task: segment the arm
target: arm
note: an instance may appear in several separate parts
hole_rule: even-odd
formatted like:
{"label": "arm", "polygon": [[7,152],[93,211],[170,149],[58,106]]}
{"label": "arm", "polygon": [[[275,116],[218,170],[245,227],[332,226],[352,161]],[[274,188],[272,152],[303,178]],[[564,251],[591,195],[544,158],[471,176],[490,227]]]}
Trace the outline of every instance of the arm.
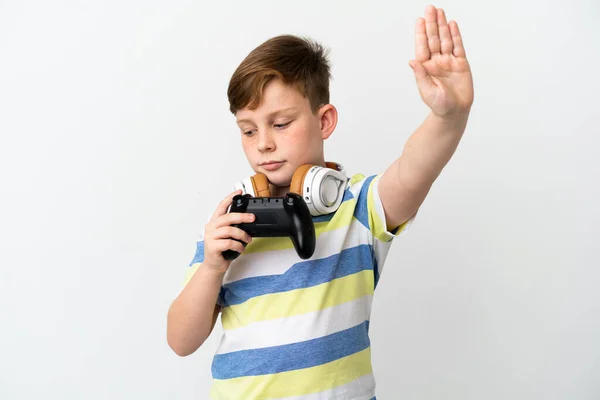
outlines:
{"label": "arm", "polygon": [[167,342],[174,352],[182,357],[192,354],[202,345],[213,329],[220,310],[217,301],[224,275],[231,264],[231,260],[225,260],[221,254],[226,250],[233,250],[242,253],[246,250],[242,242],[250,243],[252,239],[245,231],[231,225],[254,221],[254,215],[247,213],[228,213],[227,209],[234,196],[242,192],[238,190],[231,193],[222,200],[204,231],[204,247],[201,254],[201,262],[192,277],[171,305],[168,312],[167,321]]}
{"label": "arm", "polygon": [[453,21],[448,24],[443,10],[430,6],[426,10],[426,18],[417,19],[415,34],[416,58],[409,63],[414,72],[421,98],[432,110],[425,120],[409,138],[400,157],[391,164],[381,177],[379,185],[379,193],[385,211],[387,227],[392,230],[408,220],[417,212],[438,176],[454,154],[465,130],[473,100],[473,85],[471,72],[462,43],[462,39],[457,24]]}
{"label": "arm", "polygon": [[221,307],[216,304],[223,276],[223,272],[216,271],[210,268],[203,268],[202,263],[194,275],[170,306],[167,319],[167,342],[176,354],[183,357],[191,354],[197,350],[209,336],[213,329]]}

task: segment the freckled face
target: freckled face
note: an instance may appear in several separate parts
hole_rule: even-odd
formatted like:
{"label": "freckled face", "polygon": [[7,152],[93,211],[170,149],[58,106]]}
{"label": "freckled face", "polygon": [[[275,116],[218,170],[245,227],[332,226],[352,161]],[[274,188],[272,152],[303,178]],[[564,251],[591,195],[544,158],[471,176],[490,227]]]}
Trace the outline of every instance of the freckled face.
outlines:
{"label": "freckled face", "polygon": [[285,192],[289,186],[293,174],[300,165],[310,163],[324,166],[323,147],[323,140],[329,136],[330,132],[323,133],[319,110],[316,115],[312,113],[309,100],[301,95],[295,88],[286,85],[278,79],[273,79],[264,88],[262,102],[256,110],[243,109],[238,111],[236,115],[237,123],[241,132],[243,150],[253,170],[265,174],[273,186],[280,187]]}

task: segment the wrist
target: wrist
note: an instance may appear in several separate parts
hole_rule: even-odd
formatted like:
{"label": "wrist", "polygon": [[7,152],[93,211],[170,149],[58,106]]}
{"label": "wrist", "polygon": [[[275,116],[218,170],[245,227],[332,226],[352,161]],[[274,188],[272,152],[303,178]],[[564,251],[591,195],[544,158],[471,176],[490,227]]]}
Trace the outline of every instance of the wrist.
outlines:
{"label": "wrist", "polygon": [[435,122],[435,124],[443,128],[444,131],[458,131],[462,132],[466,126],[470,113],[470,109],[469,109],[451,114],[443,115],[436,114],[432,111],[428,117]]}
{"label": "wrist", "polygon": [[221,266],[215,265],[205,260],[201,265],[199,269],[203,275],[208,279],[213,279],[221,281],[223,278],[227,270],[227,266]]}

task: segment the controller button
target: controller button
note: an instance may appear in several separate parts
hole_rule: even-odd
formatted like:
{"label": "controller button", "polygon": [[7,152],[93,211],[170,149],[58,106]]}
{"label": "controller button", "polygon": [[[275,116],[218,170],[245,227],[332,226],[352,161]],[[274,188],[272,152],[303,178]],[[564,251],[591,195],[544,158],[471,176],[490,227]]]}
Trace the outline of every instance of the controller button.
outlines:
{"label": "controller button", "polygon": [[241,207],[244,203],[243,197],[239,196],[240,197],[236,196],[235,203],[235,204],[237,207]]}

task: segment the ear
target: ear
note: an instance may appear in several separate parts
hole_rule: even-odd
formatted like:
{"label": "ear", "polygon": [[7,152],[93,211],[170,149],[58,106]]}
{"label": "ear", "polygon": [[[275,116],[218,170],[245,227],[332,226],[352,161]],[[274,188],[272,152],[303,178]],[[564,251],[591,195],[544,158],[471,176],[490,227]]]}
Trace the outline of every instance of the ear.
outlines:
{"label": "ear", "polygon": [[321,107],[318,111],[318,116],[320,124],[320,128],[323,139],[327,139],[333,132],[337,124],[338,118],[338,114],[336,108],[331,104],[326,104]]}

